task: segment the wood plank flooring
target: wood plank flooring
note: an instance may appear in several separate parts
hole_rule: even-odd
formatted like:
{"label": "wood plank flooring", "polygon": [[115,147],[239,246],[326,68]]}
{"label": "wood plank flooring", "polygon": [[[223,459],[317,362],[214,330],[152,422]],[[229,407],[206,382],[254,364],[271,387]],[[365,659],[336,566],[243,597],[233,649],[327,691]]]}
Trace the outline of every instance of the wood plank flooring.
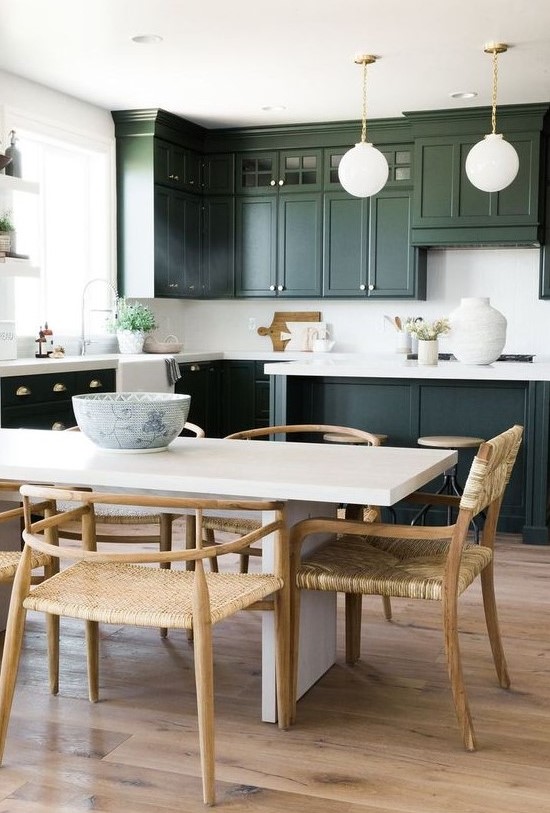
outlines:
{"label": "wood plank flooring", "polygon": [[[364,601],[363,656],[359,666],[347,668],[340,648],[338,662],[299,703],[297,724],[286,733],[260,721],[260,615],[247,613],[215,628],[218,809],[242,813],[483,813],[542,813],[550,810],[550,547],[524,546],[516,536],[499,537],[496,581],[502,631],[512,680],[510,692],[498,688],[488,645],[477,585],[463,597],[461,607],[462,655],[480,750],[472,754],[462,750],[446,677],[438,603],[393,600],[394,621],[385,622],[379,599]],[[0,813],[78,813],[91,810],[107,813],[202,812],[191,648],[183,634],[172,633],[165,641],[154,630],[108,627],[102,629],[101,700],[97,705],[87,702],[84,642],[80,623],[63,622],[60,696],[48,695],[43,621],[39,615],[29,615],[17,691],[0,780]]]}

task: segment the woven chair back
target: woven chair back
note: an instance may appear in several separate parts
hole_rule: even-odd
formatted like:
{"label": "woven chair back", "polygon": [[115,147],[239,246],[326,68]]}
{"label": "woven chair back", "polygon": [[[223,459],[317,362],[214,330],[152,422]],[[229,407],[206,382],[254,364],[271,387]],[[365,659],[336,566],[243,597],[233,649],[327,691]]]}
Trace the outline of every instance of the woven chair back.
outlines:
{"label": "woven chair back", "polygon": [[522,439],[523,427],[516,425],[481,445],[471,467],[460,502],[460,508],[471,511],[475,516],[496,500],[501,498],[509,481]]}

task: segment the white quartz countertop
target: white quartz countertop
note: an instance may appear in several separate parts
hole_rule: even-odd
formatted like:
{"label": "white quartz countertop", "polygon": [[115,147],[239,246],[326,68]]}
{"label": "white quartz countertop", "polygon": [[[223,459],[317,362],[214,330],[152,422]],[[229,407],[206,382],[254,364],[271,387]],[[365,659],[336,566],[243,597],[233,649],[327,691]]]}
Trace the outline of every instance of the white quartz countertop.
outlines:
{"label": "white quartz countertop", "polygon": [[439,361],[438,365],[432,367],[419,365],[417,361],[388,355],[370,356],[358,354],[310,354],[308,359],[282,363],[267,362],[264,367],[265,373],[271,375],[283,375],[335,377],[421,379],[497,381],[550,381],[550,358],[542,356],[532,362],[495,362],[487,366],[468,365],[455,361]]}
{"label": "white quartz countertop", "polygon": [[[358,353],[264,352],[222,351],[218,352],[195,350],[174,354],[177,363],[205,362],[216,360],[247,360],[264,362],[264,371],[270,375],[324,376],[338,377],[395,378],[500,381],[550,381],[550,356],[535,356],[534,362],[496,362],[487,366],[466,365],[456,361],[441,361],[434,367],[418,365],[417,361],[407,360],[396,354],[369,355]],[[93,369],[115,369],[120,372],[124,367],[130,376],[133,369],[157,362],[158,366],[164,358],[172,354],[142,354],[133,355],[105,354],[78,356],[67,356],[62,359],[46,359],[24,358],[14,360],[0,361],[0,378],[51,372],[69,372]]]}

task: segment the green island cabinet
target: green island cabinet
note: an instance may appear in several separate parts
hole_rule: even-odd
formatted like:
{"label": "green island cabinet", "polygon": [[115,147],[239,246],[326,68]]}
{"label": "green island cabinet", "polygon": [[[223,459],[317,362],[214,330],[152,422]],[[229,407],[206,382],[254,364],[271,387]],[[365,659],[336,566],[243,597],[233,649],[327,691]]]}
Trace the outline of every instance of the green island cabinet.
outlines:
{"label": "green island cabinet", "polygon": [[[393,446],[414,447],[421,435],[473,435],[489,439],[515,424],[524,426],[524,437],[510,483],[505,494],[499,528],[503,531],[522,534],[525,543],[549,545],[550,514],[548,498],[550,479],[550,383],[543,381],[485,381],[409,378],[350,377],[334,375],[275,375],[271,377],[272,395],[271,422],[278,424],[293,423],[323,423],[352,426],[388,436],[388,443]],[[475,450],[460,450],[457,479],[464,485]],[[409,522],[419,506],[398,504],[398,522]],[[432,524],[447,524],[442,511],[434,508],[426,519]],[[425,488],[434,491],[442,484],[439,478]]]}
{"label": "green island cabinet", "polygon": [[119,288],[126,296],[182,298],[232,297],[234,281],[234,209],[233,190],[234,160],[232,155],[210,155],[206,158],[203,152],[204,129],[162,110],[116,111],[112,113],[115,124],[117,179],[117,227]]}
{"label": "green island cabinet", "polygon": [[511,185],[497,193],[483,192],[472,185],[466,176],[465,163],[469,149],[490,131],[491,115],[489,108],[478,108],[408,113],[404,114],[411,123],[414,142],[414,185],[412,219],[412,244],[425,246],[496,245],[539,245],[544,239],[544,199],[546,164],[543,158],[548,120],[549,104],[533,104],[498,108],[497,129],[515,148],[519,157],[519,171]]}

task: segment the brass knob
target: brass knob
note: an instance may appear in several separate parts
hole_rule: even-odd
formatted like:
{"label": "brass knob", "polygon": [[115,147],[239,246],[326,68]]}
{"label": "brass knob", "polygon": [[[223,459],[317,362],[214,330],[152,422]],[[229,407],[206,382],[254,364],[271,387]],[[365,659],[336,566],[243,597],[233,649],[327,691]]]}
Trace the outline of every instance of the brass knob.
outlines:
{"label": "brass knob", "polygon": [[32,393],[31,389],[25,386],[19,386],[16,391],[16,395],[21,397],[24,396],[28,396],[32,394]]}
{"label": "brass knob", "polygon": [[67,388],[65,387],[67,386],[62,383],[55,383],[53,386],[52,391],[55,392],[66,392]]}
{"label": "brass knob", "polygon": [[66,429],[66,425],[60,421],[56,421],[52,424],[51,429],[53,431],[63,431]]}
{"label": "brass knob", "polygon": [[200,366],[196,364],[194,364],[190,366],[190,371],[198,371],[200,370]]}
{"label": "brass knob", "polygon": [[100,380],[96,379],[92,379],[89,383],[88,387],[90,388],[88,389],[95,389],[102,388],[103,386],[102,382]]}

